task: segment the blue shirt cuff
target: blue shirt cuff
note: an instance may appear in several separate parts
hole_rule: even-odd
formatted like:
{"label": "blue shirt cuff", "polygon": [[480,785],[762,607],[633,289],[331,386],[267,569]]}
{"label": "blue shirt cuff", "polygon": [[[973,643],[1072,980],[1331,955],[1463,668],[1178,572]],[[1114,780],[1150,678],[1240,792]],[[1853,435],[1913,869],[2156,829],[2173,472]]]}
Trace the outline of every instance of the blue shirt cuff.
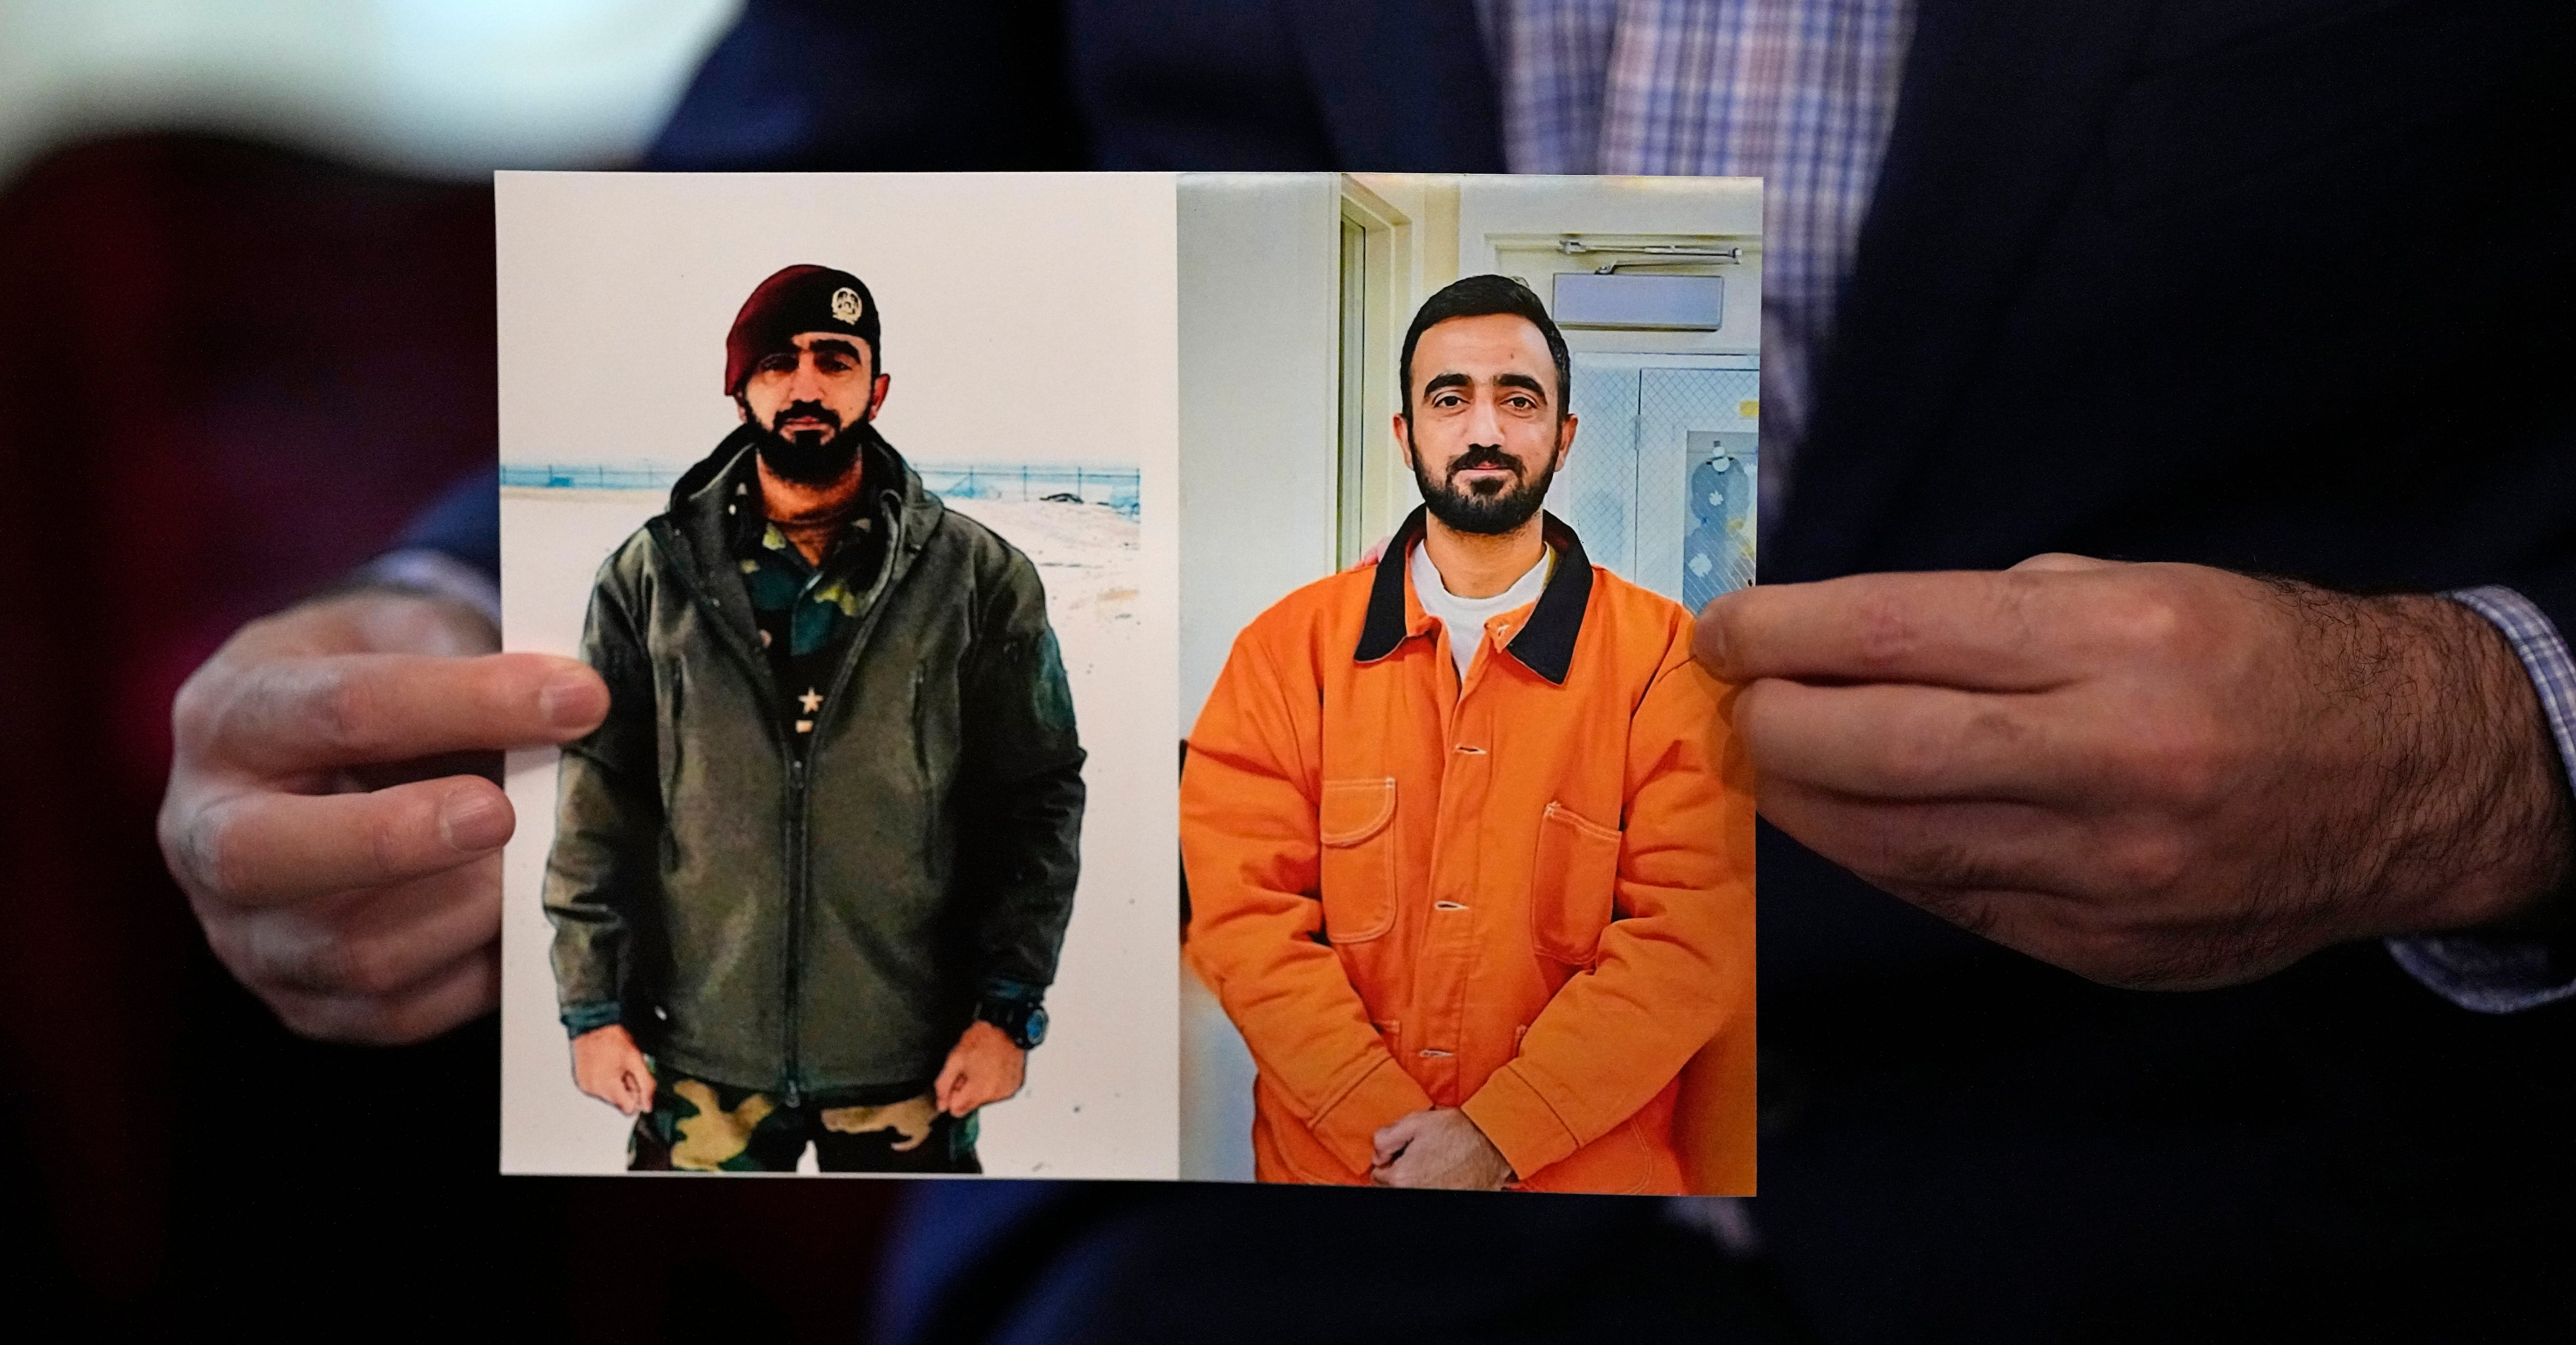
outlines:
{"label": "blue shirt cuff", "polygon": [[[2397,963],[2419,982],[2459,1007],[2482,1013],[2511,1014],[2576,996],[2576,970],[2547,940],[2468,934],[2393,937],[2386,942]],[[2539,699],[2564,771],[2576,785],[2576,661],[2565,638],[2545,614],[2516,590],[2500,586],[2483,586],[2444,594],[2484,617],[2501,632],[2524,667]]]}

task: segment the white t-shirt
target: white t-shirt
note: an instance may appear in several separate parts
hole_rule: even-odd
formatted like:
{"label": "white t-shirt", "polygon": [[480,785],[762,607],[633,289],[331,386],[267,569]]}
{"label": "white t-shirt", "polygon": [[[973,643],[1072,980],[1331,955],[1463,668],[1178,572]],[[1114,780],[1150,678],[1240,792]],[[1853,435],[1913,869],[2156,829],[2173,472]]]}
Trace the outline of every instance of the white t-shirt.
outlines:
{"label": "white t-shirt", "polygon": [[1441,621],[1448,631],[1451,653],[1462,685],[1482,640],[1485,623],[1494,616],[1535,601],[1543,590],[1553,556],[1545,550],[1537,563],[1502,593],[1486,598],[1461,598],[1450,593],[1428,554],[1427,547],[1417,544],[1410,559],[1410,575],[1417,597],[1427,613]]}

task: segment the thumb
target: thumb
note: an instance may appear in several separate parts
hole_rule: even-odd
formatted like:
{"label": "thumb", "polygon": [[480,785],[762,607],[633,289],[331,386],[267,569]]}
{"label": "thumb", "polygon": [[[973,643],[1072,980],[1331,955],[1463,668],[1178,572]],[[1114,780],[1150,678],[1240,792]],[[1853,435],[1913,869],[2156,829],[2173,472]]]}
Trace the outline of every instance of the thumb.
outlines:
{"label": "thumb", "polygon": [[939,1110],[948,1111],[959,1087],[963,1082],[966,1071],[957,1053],[952,1052],[934,1083],[934,1101]]}

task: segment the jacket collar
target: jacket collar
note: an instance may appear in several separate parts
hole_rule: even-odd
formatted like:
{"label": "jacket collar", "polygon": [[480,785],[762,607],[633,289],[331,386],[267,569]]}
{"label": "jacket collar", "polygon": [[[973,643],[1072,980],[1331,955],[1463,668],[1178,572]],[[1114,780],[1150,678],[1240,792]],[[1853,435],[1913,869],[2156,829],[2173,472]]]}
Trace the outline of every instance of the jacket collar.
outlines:
{"label": "jacket collar", "polygon": [[[1576,533],[1553,514],[1542,512],[1542,536],[1555,555],[1555,563],[1529,618],[1504,648],[1514,659],[1552,684],[1562,686],[1568,674],[1592,587],[1591,566]],[[1418,506],[1387,544],[1377,564],[1355,661],[1365,664],[1389,657],[1408,637],[1426,632],[1427,620],[1409,590],[1409,554],[1427,530],[1427,508]]]}

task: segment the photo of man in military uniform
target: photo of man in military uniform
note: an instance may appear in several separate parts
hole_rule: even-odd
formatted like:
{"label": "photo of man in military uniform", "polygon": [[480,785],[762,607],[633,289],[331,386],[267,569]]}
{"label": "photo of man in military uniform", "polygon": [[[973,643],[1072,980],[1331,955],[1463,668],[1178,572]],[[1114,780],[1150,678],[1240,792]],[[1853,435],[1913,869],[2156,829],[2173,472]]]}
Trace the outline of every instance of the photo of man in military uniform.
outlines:
{"label": "photo of man in military uniform", "polygon": [[612,693],[607,721],[564,751],[543,893],[558,1000],[579,1089],[631,1115],[630,1169],[794,1171],[809,1146],[823,1171],[977,1172],[975,1112],[1018,1093],[1072,909],[1085,793],[1072,701],[1036,568],[994,531],[945,507],[872,424],[888,393],[878,314],[869,287],[845,271],[799,264],[770,275],[745,301],[726,340],[724,387],[742,422],[672,487],[668,509],[631,535],[598,572],[580,648]]}

